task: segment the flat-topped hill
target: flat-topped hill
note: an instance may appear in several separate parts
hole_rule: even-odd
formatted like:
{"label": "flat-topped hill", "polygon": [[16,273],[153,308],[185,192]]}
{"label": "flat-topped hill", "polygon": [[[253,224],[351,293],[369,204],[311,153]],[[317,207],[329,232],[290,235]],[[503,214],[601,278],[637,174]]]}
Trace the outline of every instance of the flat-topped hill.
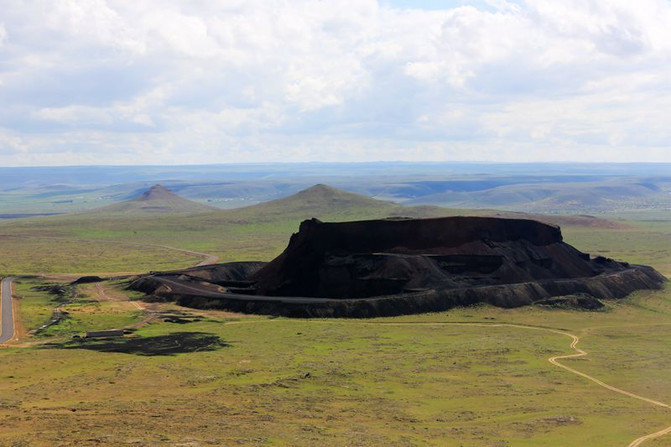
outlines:
{"label": "flat-topped hill", "polygon": [[563,241],[559,227],[531,220],[460,216],[428,219],[388,219],[334,223],[324,223],[315,219],[304,221],[282,254],[267,264],[231,263],[208,267],[208,272],[195,269],[152,274],[139,278],[131,287],[162,299],[172,299],[183,305],[292,316],[372,317],[447,310],[451,307],[485,302],[504,307],[515,307],[557,296],[584,294],[599,298],[621,298],[636,290],[659,288],[665,278],[650,267],[633,265],[583,253]]}
{"label": "flat-topped hill", "polygon": [[[559,227],[532,220],[458,216],[444,218],[422,219],[390,219],[336,223],[324,223],[315,219],[302,222],[298,233],[293,235],[285,251],[255,275],[257,293],[263,295],[307,296],[337,298],[371,297],[405,292],[409,290],[440,287],[453,288],[482,285],[518,283],[528,281],[590,277],[604,271],[605,267],[590,260],[589,255],[582,253],[563,241]],[[614,264],[608,268],[620,268]]]}

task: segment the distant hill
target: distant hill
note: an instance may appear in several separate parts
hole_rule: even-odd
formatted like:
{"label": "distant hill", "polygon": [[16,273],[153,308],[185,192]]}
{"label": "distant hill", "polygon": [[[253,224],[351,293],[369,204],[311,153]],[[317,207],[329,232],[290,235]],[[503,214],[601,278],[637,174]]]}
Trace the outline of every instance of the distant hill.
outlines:
{"label": "distant hill", "polygon": [[139,196],[133,199],[99,208],[89,211],[93,213],[124,214],[190,214],[211,212],[217,210],[215,208],[180,197],[168,189],[159,184],[157,184],[145,191]]}
{"label": "distant hill", "polygon": [[402,202],[409,205],[430,204],[448,207],[471,208],[491,208],[544,213],[608,212],[631,209],[669,206],[669,194],[660,185],[669,183],[649,181],[625,181],[612,179],[585,182],[508,184],[475,190],[445,191],[417,196]]}
{"label": "distant hill", "polygon": [[671,163],[627,164],[524,163],[520,164],[456,163],[349,163],[343,164],[309,163],[303,164],[218,165],[206,166],[64,167],[34,168],[0,168],[0,209],[5,214],[60,214],[90,210],[134,198],[153,184],[162,184],[181,197],[222,209],[232,209],[261,203],[287,196],[317,183],[327,184],[366,196],[408,205],[428,205],[466,209],[493,209],[556,214],[594,214],[651,211],[655,213],[671,210]]}
{"label": "distant hill", "polygon": [[255,218],[261,220],[270,220],[278,218],[288,218],[300,220],[313,217],[335,219],[340,217],[344,219],[355,218],[360,215],[385,216],[402,207],[394,203],[373,199],[365,196],[337,189],[327,185],[318,184],[289,196],[242,208],[220,211],[222,216]]}
{"label": "distant hill", "polygon": [[379,200],[346,191],[322,184],[317,184],[287,197],[237,209],[219,211],[217,214],[229,221],[239,222],[268,221],[289,219],[298,221],[314,217],[324,220],[335,221],[380,218],[426,218],[465,215],[489,217],[499,217],[537,220],[562,226],[572,226],[602,228],[617,228],[623,225],[609,220],[586,215],[548,215],[488,209],[458,209],[427,205],[413,206],[406,206],[387,201]]}

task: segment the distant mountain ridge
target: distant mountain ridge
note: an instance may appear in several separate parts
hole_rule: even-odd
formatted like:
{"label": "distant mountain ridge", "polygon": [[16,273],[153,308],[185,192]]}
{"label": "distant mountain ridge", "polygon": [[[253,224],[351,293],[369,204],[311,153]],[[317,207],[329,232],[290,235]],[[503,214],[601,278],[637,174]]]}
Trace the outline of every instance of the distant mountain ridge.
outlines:
{"label": "distant mountain ridge", "polygon": [[289,219],[298,221],[315,217],[329,221],[375,218],[422,218],[464,215],[534,219],[559,225],[605,228],[618,228],[620,224],[609,220],[587,216],[544,215],[487,209],[452,209],[433,206],[408,206],[369,197],[322,184],[317,184],[289,196],[245,207],[225,210],[219,209],[183,198],[158,183],[132,199],[92,210],[84,215],[105,214],[110,217],[165,215],[179,215],[183,216],[205,214],[210,222],[269,222]]}
{"label": "distant mountain ridge", "polygon": [[231,209],[262,203],[295,193],[319,182],[368,196],[407,205],[428,205],[467,209],[495,209],[537,213],[590,214],[671,210],[671,163],[590,164],[570,163],[531,163],[505,164],[451,163],[336,163],[170,166],[129,166],[119,167],[89,166],[34,168],[0,168],[0,208],[7,214],[29,214],[83,212],[133,198],[155,182],[164,185],[182,197],[222,209]]}
{"label": "distant mountain ridge", "polygon": [[532,219],[564,226],[574,226],[600,228],[617,228],[623,225],[613,221],[588,215],[550,215],[488,209],[458,209],[427,205],[411,206],[377,199],[346,191],[324,184],[318,184],[286,197],[242,208],[218,211],[218,215],[222,216],[262,220],[278,219],[289,216],[298,219],[308,219],[314,217],[333,221],[335,215],[336,220],[370,218],[427,218],[463,215],[506,218]]}

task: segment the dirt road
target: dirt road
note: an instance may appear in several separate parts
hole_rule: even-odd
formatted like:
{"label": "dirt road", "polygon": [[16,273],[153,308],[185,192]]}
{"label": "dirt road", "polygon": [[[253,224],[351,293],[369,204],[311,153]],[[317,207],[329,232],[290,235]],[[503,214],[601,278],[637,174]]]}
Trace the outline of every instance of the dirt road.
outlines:
{"label": "dirt road", "polygon": [[13,277],[3,278],[0,284],[0,292],[1,324],[0,343],[5,343],[11,340],[14,336],[14,329],[13,308],[11,288]]}
{"label": "dirt road", "polygon": [[[587,355],[587,352],[577,347],[580,339],[577,335],[561,330],[543,327],[522,325],[507,323],[481,323],[459,322],[404,322],[400,323],[392,322],[363,322],[358,324],[377,325],[398,325],[405,326],[428,325],[455,325],[485,327],[506,327],[549,332],[565,336],[572,339],[571,344],[568,346],[576,352],[572,354],[551,357],[547,360],[553,365],[562,368],[574,374],[584,378],[610,391],[632,398],[660,407],[671,409],[671,405],[652,399],[632,393],[610,385],[592,376],[560,363],[558,359],[565,359],[582,357]],[[665,435],[671,433],[671,426],[643,436],[631,442],[627,447],[638,447],[646,441],[654,439]],[[315,323],[328,323],[327,321],[321,320],[306,320]]]}
{"label": "dirt road", "polygon": [[104,239],[75,238],[59,236],[29,236],[33,239],[40,238],[38,239],[61,240],[78,241],[92,243],[112,244],[139,247],[148,247],[159,248],[203,257],[206,258],[193,266],[197,267],[209,265],[217,263],[221,257],[208,253],[174,247],[167,245],[142,243],[127,241],[108,240]]}

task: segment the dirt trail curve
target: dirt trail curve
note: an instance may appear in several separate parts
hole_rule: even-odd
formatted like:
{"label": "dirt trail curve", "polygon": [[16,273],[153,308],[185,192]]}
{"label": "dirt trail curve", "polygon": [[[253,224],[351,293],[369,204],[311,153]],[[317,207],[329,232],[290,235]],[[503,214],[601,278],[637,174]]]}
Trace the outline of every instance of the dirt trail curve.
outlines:
{"label": "dirt trail curve", "polygon": [[646,435],[637,439],[631,443],[630,443],[628,447],[637,447],[643,443],[643,442],[660,437],[669,433],[671,433],[671,426],[657,432]]}
{"label": "dirt trail curve", "polygon": [[[587,352],[577,347],[580,340],[578,336],[565,331],[548,328],[502,323],[493,323],[488,325],[473,323],[454,323],[458,324],[497,327],[512,327],[525,329],[540,330],[554,333],[566,336],[572,339],[570,346],[577,353],[551,357],[547,360],[552,364],[591,381],[604,388],[616,393],[648,403],[660,407],[671,409],[671,405],[629,392],[610,385],[594,377],[563,364],[557,360],[562,359],[577,358],[587,355]],[[646,441],[660,437],[671,432],[671,426],[661,430],[641,437],[631,442],[627,447],[637,447]]]}
{"label": "dirt trail curve", "polygon": [[[534,326],[521,325],[509,323],[486,323],[450,322],[415,322],[399,323],[391,322],[387,323],[383,322],[365,322],[359,324],[386,325],[456,325],[486,327],[508,327],[549,332],[565,336],[573,339],[569,347],[577,353],[551,357],[547,359],[551,364],[564,369],[572,373],[591,381],[604,388],[616,393],[648,403],[660,407],[671,409],[671,405],[629,392],[610,385],[594,377],[558,362],[559,359],[579,358],[577,357],[587,356],[587,352],[577,347],[580,340],[578,336],[565,331],[550,328]],[[627,447],[638,447],[646,441],[654,439],[662,436],[671,433],[671,426],[653,433],[645,435],[631,442]]]}
{"label": "dirt trail curve", "polygon": [[[142,243],[129,241],[122,241],[102,239],[91,239],[87,238],[83,239],[61,236],[37,236],[31,235],[30,238],[35,239],[64,240],[74,240],[84,242],[110,244],[124,245],[140,247],[150,247],[159,248],[205,257],[206,259],[196,264],[195,267],[210,265],[216,263],[220,260],[221,257],[208,253],[179,248],[167,245]],[[19,238],[22,235],[18,235]]]}
{"label": "dirt trail curve", "polygon": [[165,245],[151,245],[153,246],[181,252],[205,257],[207,258],[194,266],[199,267],[214,264],[218,262],[220,258],[218,256],[202,252],[195,251],[183,249],[178,248]]}
{"label": "dirt trail curve", "polygon": [[13,276],[2,279],[0,286],[0,309],[1,314],[0,321],[0,343],[5,343],[11,341],[14,337],[14,318],[13,314],[12,291],[11,292]]}
{"label": "dirt trail curve", "polygon": [[195,267],[205,266],[217,263],[220,259],[218,256],[208,253],[174,247],[172,246],[157,244],[147,244],[125,241],[119,241],[96,239],[82,239],[83,241],[105,243],[113,243],[123,245],[128,245],[142,247],[151,247],[160,248],[173,251],[205,257],[206,259],[196,264]]}
{"label": "dirt trail curve", "polygon": [[[593,382],[598,385],[610,391],[660,407],[671,409],[671,405],[630,392],[610,385],[592,376],[560,363],[559,360],[586,356],[587,352],[577,347],[580,340],[578,336],[565,331],[545,327],[521,325],[509,323],[451,323],[447,322],[441,323],[418,322],[398,323],[370,322],[361,324],[384,325],[382,324],[397,325],[465,325],[485,327],[509,327],[530,330],[539,330],[553,333],[568,337],[572,339],[570,347],[577,353],[550,357],[548,361],[553,365],[559,367]],[[197,287],[181,284],[166,278],[156,278],[173,289],[184,289],[197,292],[205,296],[223,296],[223,294]],[[300,303],[314,303],[328,301],[330,299],[318,298],[274,297],[263,297],[264,300]],[[636,447],[648,440],[659,437],[671,432],[671,426],[664,429],[637,439],[631,443],[628,447]],[[249,296],[238,296],[227,294],[227,299],[236,299],[249,300],[254,298]],[[317,322],[321,320],[307,320]]]}
{"label": "dirt trail curve", "polygon": [[[649,403],[653,405],[665,408],[671,408],[671,405],[648,398],[614,387],[603,382],[595,378],[558,362],[558,359],[576,358],[587,355],[585,351],[576,347],[579,342],[579,337],[565,332],[564,334],[573,338],[570,347],[576,351],[576,354],[565,355],[561,356],[555,356],[548,359],[549,362],[568,371],[585,378],[611,391],[633,398]],[[658,431],[641,437],[631,442],[628,447],[637,447],[646,441],[660,437],[671,432],[671,426]]]}

